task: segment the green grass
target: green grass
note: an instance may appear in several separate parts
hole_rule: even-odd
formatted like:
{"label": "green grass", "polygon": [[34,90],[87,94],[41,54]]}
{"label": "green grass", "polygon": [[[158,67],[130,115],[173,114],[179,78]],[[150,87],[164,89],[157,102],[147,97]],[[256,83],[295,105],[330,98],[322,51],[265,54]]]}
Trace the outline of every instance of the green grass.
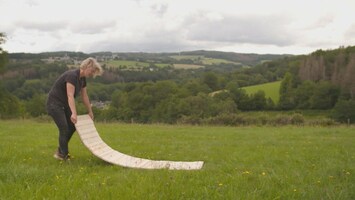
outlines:
{"label": "green grass", "polygon": [[178,60],[188,59],[193,60],[200,60],[204,58],[204,56],[196,55],[178,55],[174,56],[169,56],[172,58]]}
{"label": "green grass", "polygon": [[178,56],[169,56],[177,60],[189,59],[194,61],[201,62],[201,63],[206,65],[221,64],[225,63],[228,64],[228,63],[235,64],[242,64],[238,62],[229,61],[229,60],[213,58],[209,58],[204,56],[194,55],[182,55]]}
{"label": "green grass", "polygon": [[246,114],[246,116],[252,117],[265,116],[269,118],[275,117],[279,115],[292,115],[296,113],[302,114],[305,120],[322,120],[329,119],[329,117],[331,110],[289,110],[287,111],[250,111],[242,112],[242,114]]}
{"label": "green grass", "polygon": [[97,128],[103,139],[113,148],[131,155],[148,158],[192,161],[193,160],[205,160],[203,170],[193,171],[145,170],[125,168],[108,164],[91,155],[75,134],[70,143],[70,151],[75,158],[69,162],[60,162],[52,158],[57,142],[57,131],[54,123],[41,123],[31,120],[15,120],[11,121],[0,121],[0,199],[355,199],[355,145],[354,127],[339,126],[335,127],[298,127],[294,126],[276,127],[219,127],[123,124],[111,124],[97,123]]}
{"label": "green grass", "polygon": [[187,64],[173,64],[174,68],[179,69],[196,69],[205,67],[203,65]]}
{"label": "green grass", "polygon": [[121,66],[121,67],[126,66],[128,68],[139,68],[148,67],[149,65],[149,63],[143,62],[134,61],[126,60],[111,60],[106,63],[109,67],[117,68]]}
{"label": "green grass", "polygon": [[155,63],[156,66],[160,68],[163,68],[173,66],[172,64],[162,63]]}
{"label": "green grass", "polygon": [[[192,64],[173,64],[174,68],[179,69],[194,69],[201,68],[205,67],[203,65],[221,64],[226,63],[241,64],[239,63],[238,63],[222,59],[207,58],[203,56],[170,56],[173,58],[177,60],[187,59],[191,59],[196,61],[200,61],[202,65]],[[114,68],[125,67],[128,69],[139,69],[147,67],[149,67],[149,63],[147,62],[141,62],[130,60],[111,60],[105,63],[108,67]],[[155,65],[161,68],[171,66],[171,64],[165,63],[155,63]]]}
{"label": "green grass", "polygon": [[214,64],[225,64],[223,63],[228,64],[228,63],[235,64],[241,64],[241,63],[229,61],[224,59],[208,58],[204,58],[202,61],[203,64],[211,65]]}
{"label": "green grass", "polygon": [[245,87],[242,88],[245,89],[248,94],[252,94],[255,93],[260,90],[264,91],[265,93],[266,98],[270,98],[269,97],[277,104],[279,100],[279,90],[281,82],[282,81],[278,81],[274,82],[268,83],[256,85]]}
{"label": "green grass", "polygon": [[[106,63],[108,66],[113,68],[124,67],[124,66],[128,69],[139,69],[147,67],[149,67],[149,63],[145,62],[132,61],[126,60],[113,60]],[[173,64],[173,67],[177,69],[195,69],[205,67],[201,65],[187,64]],[[161,68],[171,66],[171,64],[161,63],[157,63],[156,66]]]}

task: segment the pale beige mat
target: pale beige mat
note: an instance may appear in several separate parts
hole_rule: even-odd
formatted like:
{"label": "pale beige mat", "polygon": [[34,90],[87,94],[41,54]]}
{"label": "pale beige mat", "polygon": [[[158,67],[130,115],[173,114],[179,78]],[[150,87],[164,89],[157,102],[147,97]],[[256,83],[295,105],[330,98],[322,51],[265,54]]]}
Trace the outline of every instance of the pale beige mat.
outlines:
{"label": "pale beige mat", "polygon": [[196,170],[201,169],[204,163],[203,161],[183,162],[185,161],[162,161],[139,158],[127,155],[117,151],[108,146],[101,138],[98,133],[93,121],[89,115],[79,115],[77,119],[76,128],[81,140],[84,144],[94,155],[103,160],[107,162],[125,167],[135,168],[150,169],[159,169],[182,170]]}

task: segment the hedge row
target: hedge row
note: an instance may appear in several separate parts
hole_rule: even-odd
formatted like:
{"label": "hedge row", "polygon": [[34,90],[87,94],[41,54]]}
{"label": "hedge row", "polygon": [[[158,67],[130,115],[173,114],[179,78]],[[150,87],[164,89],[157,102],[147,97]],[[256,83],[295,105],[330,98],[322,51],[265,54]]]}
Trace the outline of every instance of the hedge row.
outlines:
{"label": "hedge row", "polygon": [[209,118],[203,119],[197,117],[191,116],[184,116],[178,120],[179,125],[180,124],[205,125],[217,125],[238,126],[261,125],[281,126],[288,125],[297,125],[301,126],[303,125],[324,126],[328,126],[340,124],[331,119],[325,118],[306,120],[302,114],[296,113],[291,115],[279,114],[275,116],[263,115],[256,116],[252,116],[247,114],[224,114]]}

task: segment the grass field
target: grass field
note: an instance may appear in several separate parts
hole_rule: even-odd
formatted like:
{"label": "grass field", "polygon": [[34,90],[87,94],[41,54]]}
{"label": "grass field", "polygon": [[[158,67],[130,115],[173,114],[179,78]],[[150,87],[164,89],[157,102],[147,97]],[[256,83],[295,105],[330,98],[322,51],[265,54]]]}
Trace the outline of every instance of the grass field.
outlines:
{"label": "grass field", "polygon": [[[128,69],[139,69],[147,67],[149,67],[149,63],[143,62],[134,61],[120,60],[113,60],[106,63],[109,67],[115,68],[124,67],[124,66]],[[177,69],[195,69],[205,67],[201,65],[187,64],[173,64],[173,67]],[[156,66],[162,68],[166,67],[171,66],[171,64],[157,63]]]}
{"label": "grass field", "polygon": [[0,199],[224,199],[355,199],[355,142],[354,127],[341,126],[331,127],[290,126],[278,127],[215,127],[170,125],[109,124],[97,123],[97,128],[103,139],[113,148],[134,156],[156,159],[183,160],[187,161],[204,160],[205,164],[202,170],[196,171],[142,170],[124,168],[108,164],[91,155],[75,133],[70,144],[70,150],[74,158],[69,162],[61,162],[52,158],[57,142],[57,131],[54,123],[38,122],[31,120],[14,120],[10,121],[0,121]]}
{"label": "grass field", "polygon": [[187,64],[173,64],[174,68],[177,69],[193,69],[204,68],[204,67],[203,65]]}
{"label": "grass field", "polygon": [[257,85],[256,85],[245,87],[242,88],[245,89],[248,94],[252,94],[255,93],[260,90],[264,91],[265,93],[266,98],[270,98],[269,97],[277,104],[279,100],[279,90],[281,82],[282,81],[278,81],[274,82]]}
{"label": "grass field", "polygon": [[[240,63],[233,62],[226,60],[222,59],[206,58],[203,56],[170,56],[173,58],[177,60],[186,59],[199,60],[201,63],[201,65],[191,64],[173,64],[173,67],[177,69],[194,69],[201,68],[205,67],[203,65],[221,64],[225,63],[240,64]],[[125,67],[128,69],[132,69],[139,68],[149,67],[149,63],[147,62],[142,62],[126,60],[112,60],[105,63],[108,67],[114,68]],[[155,63],[155,65],[161,68],[171,66],[171,64],[165,63]]]}
{"label": "grass field", "polygon": [[213,58],[209,58],[204,56],[194,55],[182,55],[178,56],[169,56],[177,60],[189,59],[195,61],[201,62],[203,64],[207,65],[218,64],[222,64],[224,63],[229,64],[227,63],[234,64],[242,64],[238,62],[229,61],[229,60]]}
{"label": "grass field", "polygon": [[148,67],[149,65],[149,63],[143,62],[134,61],[126,60],[111,60],[105,63],[108,67],[117,68],[121,66],[122,67],[124,66],[128,68],[139,68]]}

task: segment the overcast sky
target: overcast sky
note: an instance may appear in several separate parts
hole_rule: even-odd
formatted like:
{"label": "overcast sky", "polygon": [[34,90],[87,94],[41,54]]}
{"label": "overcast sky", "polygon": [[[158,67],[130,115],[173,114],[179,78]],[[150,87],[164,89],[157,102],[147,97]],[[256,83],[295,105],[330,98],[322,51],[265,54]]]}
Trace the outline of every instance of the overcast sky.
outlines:
{"label": "overcast sky", "polygon": [[319,49],[333,49],[343,46],[355,45],[355,0],[0,0],[0,32],[4,32],[7,36],[6,43],[1,46],[10,53],[19,52],[37,53],[51,51],[81,51],[87,53],[103,51],[122,52],[175,52],[204,49],[245,53],[308,54]]}

